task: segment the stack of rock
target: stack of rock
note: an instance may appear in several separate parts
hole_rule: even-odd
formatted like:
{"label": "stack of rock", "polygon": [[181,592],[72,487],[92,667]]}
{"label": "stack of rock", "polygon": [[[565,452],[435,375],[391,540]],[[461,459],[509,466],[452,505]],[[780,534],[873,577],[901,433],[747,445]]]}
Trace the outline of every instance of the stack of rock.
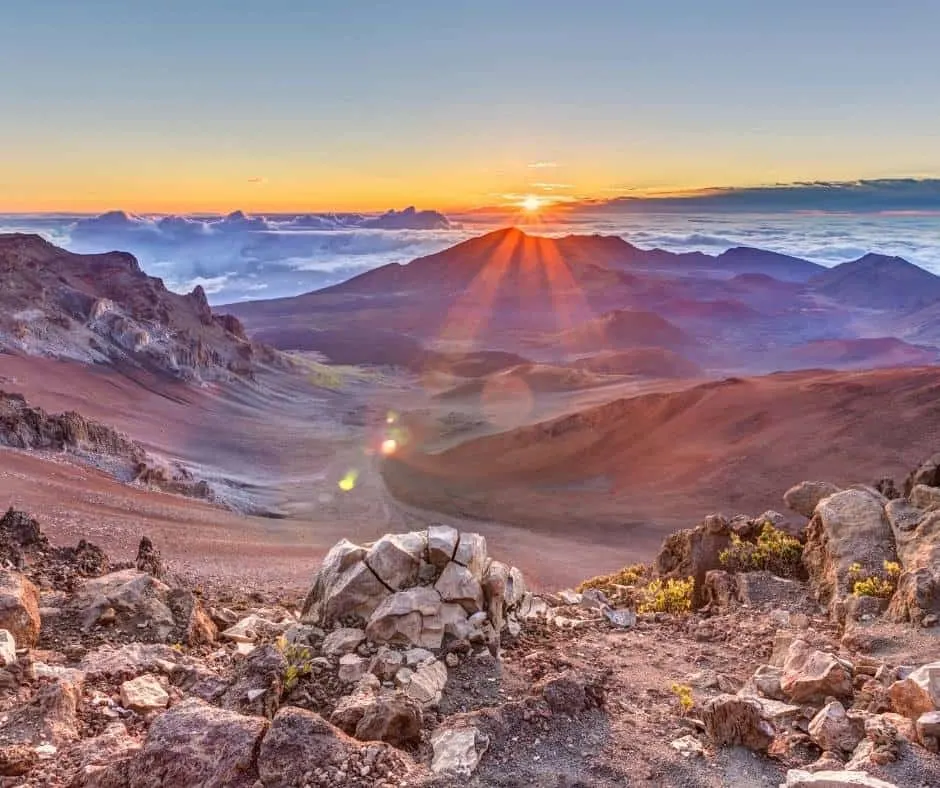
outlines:
{"label": "stack of rock", "polygon": [[359,628],[372,643],[423,648],[438,652],[447,642],[466,641],[497,648],[501,632],[518,633],[527,602],[531,605],[531,594],[527,594],[521,571],[488,557],[485,538],[477,533],[460,533],[450,526],[438,525],[421,532],[387,534],[372,544],[361,546],[343,539],[326,556],[302,608],[302,621],[328,630]]}

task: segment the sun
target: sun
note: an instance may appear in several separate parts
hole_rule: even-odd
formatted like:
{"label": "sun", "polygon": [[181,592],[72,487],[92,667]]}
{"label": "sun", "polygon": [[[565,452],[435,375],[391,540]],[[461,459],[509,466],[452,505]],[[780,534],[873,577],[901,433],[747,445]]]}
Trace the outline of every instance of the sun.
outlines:
{"label": "sun", "polygon": [[525,212],[532,213],[538,212],[543,204],[542,200],[538,197],[534,195],[528,195],[521,201],[520,206]]}

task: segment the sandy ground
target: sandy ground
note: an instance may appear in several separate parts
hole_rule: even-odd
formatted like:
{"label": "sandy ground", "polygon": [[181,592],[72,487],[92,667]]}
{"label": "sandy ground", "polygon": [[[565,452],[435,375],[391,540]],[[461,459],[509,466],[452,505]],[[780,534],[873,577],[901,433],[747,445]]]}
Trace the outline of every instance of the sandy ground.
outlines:
{"label": "sandy ground", "polygon": [[[211,504],[123,484],[71,457],[0,449],[0,507],[12,505],[34,512],[54,541],[68,544],[87,537],[120,558],[131,558],[141,535],[149,535],[180,570],[212,580],[237,579],[295,590],[306,586],[320,558],[340,537],[366,541],[387,532],[444,520],[485,533],[493,552],[520,566],[537,586],[573,585],[586,576],[620,564],[619,553],[629,551],[633,538],[629,533],[611,534],[604,541],[579,533],[545,535],[538,529],[430,513],[395,502],[388,494],[379,471],[381,441],[394,435],[403,445],[419,436],[409,425],[456,413],[467,418],[448,444],[539,420],[645,388],[632,384],[557,395],[544,395],[522,407],[516,402],[497,403],[496,424],[472,424],[478,405],[437,401],[433,396],[453,382],[340,371],[336,390],[317,387],[318,380],[268,376],[256,387],[197,389],[144,376],[126,377],[106,368],[46,360],[0,356],[0,388],[25,394],[30,402],[53,412],[72,409],[120,429],[156,453],[182,461],[203,477],[236,481],[244,498],[279,517],[246,516]],[[355,479],[351,490],[340,489],[342,480]],[[420,413],[415,420],[400,415],[411,409]]]}
{"label": "sandy ground", "polygon": [[[909,468],[940,447],[940,373],[935,369],[781,375],[678,392],[696,381],[620,382],[571,391],[541,390],[478,392],[468,398],[437,397],[455,381],[343,369],[307,377],[268,376],[253,386],[195,388],[78,364],[0,356],[0,388],[18,392],[50,411],[73,409],[125,431],[155,453],[180,460],[230,491],[233,499],[278,516],[248,516],[205,503],[125,485],[64,455],[48,456],[0,448],[0,507],[12,504],[35,513],[51,537],[64,544],[91,538],[119,558],[131,557],[141,535],[148,534],[180,569],[205,578],[303,590],[325,551],[342,537],[366,541],[385,533],[442,521],[485,534],[492,553],[521,567],[535,587],[558,588],[654,555],[666,533],[695,523],[711,511],[759,513],[769,507],[782,508],[781,494],[790,484],[811,476],[846,482],[887,474],[901,479]],[[576,429],[559,432],[533,423],[586,410]],[[388,462],[379,449],[391,437],[400,449]]]}

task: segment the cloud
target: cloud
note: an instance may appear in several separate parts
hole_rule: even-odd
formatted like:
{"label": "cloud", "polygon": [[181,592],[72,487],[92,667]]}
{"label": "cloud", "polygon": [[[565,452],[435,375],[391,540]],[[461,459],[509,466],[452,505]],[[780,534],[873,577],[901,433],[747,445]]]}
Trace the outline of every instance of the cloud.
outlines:
{"label": "cloud", "polygon": [[573,189],[575,185],[563,183],[543,182],[536,182],[531,185],[537,188],[547,191],[562,190]]}
{"label": "cloud", "polygon": [[251,177],[247,179],[247,183],[256,184],[262,184],[266,183],[266,179],[263,177]]}
{"label": "cloud", "polygon": [[927,213],[940,211],[940,178],[895,178],[849,181],[818,181],[751,187],[719,187],[676,194],[660,195],[640,194],[609,199],[581,201],[576,209],[588,212],[610,211],[627,212],[688,212],[703,211],[747,213],[809,211],[863,213],[878,212]]}
{"label": "cloud", "polygon": [[560,166],[557,162],[553,161],[538,161],[527,164],[528,168],[537,169],[543,169],[556,168]]}

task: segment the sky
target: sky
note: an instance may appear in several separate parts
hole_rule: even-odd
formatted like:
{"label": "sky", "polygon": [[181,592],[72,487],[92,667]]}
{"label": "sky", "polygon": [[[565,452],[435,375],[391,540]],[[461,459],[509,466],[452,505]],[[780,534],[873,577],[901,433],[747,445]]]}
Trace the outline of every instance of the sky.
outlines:
{"label": "sky", "polygon": [[940,103],[935,99],[940,63],[938,0],[791,0],[781,4],[748,0],[557,0],[498,2],[265,0],[127,2],[123,0],[0,0],[0,211],[96,212],[117,208],[138,212],[381,210],[408,205],[451,211],[514,202],[531,193],[547,199],[598,199],[722,186],[940,175]]}

